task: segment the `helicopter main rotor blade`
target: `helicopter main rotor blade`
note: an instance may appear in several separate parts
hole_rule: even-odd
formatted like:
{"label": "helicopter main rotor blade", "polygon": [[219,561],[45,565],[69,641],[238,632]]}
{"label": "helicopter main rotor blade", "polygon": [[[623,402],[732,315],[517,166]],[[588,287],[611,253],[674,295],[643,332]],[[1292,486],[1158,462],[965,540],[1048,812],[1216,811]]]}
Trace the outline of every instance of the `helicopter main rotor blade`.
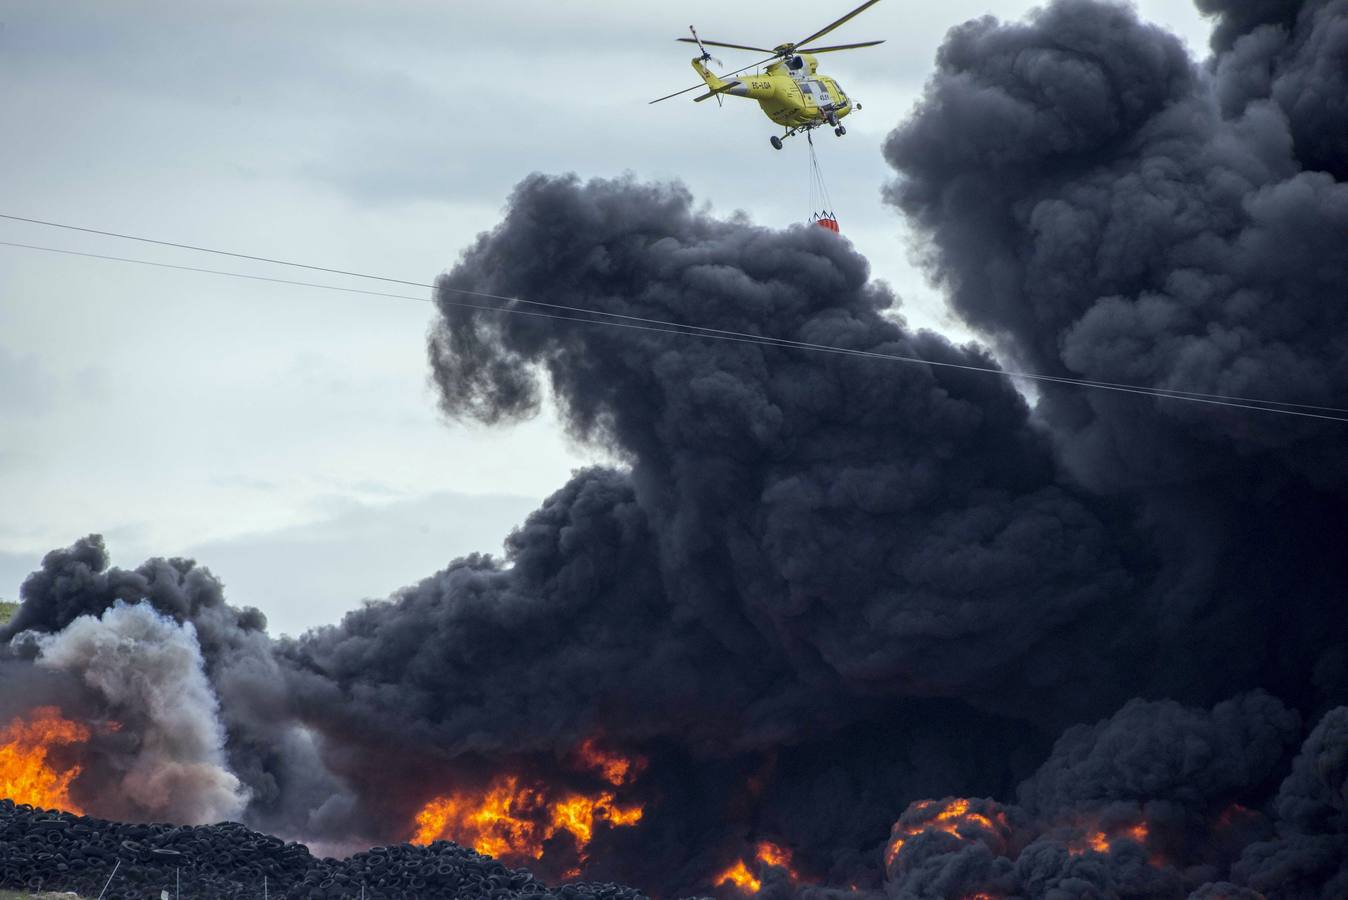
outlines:
{"label": "helicopter main rotor blade", "polygon": [[711,90],[704,94],[694,98],[694,102],[701,102],[731,90],[742,83],[737,80],[721,88]]}
{"label": "helicopter main rotor blade", "polygon": [[819,31],[797,42],[794,46],[801,46],[818,39],[829,33],[867,9],[879,2],[879,0],[868,0],[855,9],[835,21]]}
{"label": "helicopter main rotor blade", "polygon": [[756,67],[762,66],[764,62],[772,62],[776,57],[776,51],[772,50],[767,50],[763,52],[773,54],[766,59],[761,59],[757,62],[753,62],[746,66],[741,66],[734,71],[729,71],[719,77],[722,79],[732,78],[733,76],[741,73],[741,71],[747,71]]}
{"label": "helicopter main rotor blade", "polygon": [[[709,46],[752,51],[767,53],[774,53],[773,49],[702,39],[701,44]],[[699,42],[691,38],[676,38],[676,41],[695,44]]]}
{"label": "helicopter main rotor blade", "polygon": [[723,79],[727,79],[746,71],[778,58],[778,54],[774,51],[764,51],[772,54],[767,58],[728,73],[718,76]]}
{"label": "helicopter main rotor blade", "polygon": [[884,39],[865,42],[841,45],[837,45],[814,48],[801,48],[796,51],[798,53],[807,53],[814,54],[846,50],[869,47],[884,43]]}
{"label": "helicopter main rotor blade", "polygon": [[701,83],[685,89],[684,89],[649,102],[649,105],[664,101],[698,89],[706,88],[706,83]]}
{"label": "helicopter main rotor blade", "polygon": [[[776,59],[778,55],[775,52],[772,56],[723,75],[717,76],[723,79],[727,79],[753,68]],[[655,100],[650,101],[648,105],[661,102],[691,91],[708,87],[704,82]]]}

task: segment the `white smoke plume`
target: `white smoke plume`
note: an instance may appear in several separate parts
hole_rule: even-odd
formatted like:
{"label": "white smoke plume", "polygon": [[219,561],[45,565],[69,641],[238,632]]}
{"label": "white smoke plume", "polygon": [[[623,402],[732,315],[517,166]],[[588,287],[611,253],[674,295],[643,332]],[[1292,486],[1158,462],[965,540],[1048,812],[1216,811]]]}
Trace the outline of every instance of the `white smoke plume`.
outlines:
{"label": "white smoke plume", "polygon": [[57,634],[29,634],[39,651],[37,665],[73,675],[106,702],[113,717],[126,724],[137,745],[121,764],[118,793],[146,817],[199,825],[240,817],[249,797],[238,778],[227,768],[224,749],[225,734],[219,718],[219,702],[206,676],[196,630],[190,622],[179,624],[143,604],[129,605],[119,602],[100,616],[82,615]]}

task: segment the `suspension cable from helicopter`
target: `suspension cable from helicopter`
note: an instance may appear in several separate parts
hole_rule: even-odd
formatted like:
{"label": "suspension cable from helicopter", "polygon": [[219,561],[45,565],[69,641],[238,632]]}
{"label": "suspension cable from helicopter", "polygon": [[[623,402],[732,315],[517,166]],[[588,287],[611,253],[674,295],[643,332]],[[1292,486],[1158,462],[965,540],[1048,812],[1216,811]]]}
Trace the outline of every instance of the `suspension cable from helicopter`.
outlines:
{"label": "suspension cable from helicopter", "polygon": [[807,133],[811,215],[817,218],[827,218],[836,220],[836,216],[818,160],[815,145],[812,141],[812,130]]}

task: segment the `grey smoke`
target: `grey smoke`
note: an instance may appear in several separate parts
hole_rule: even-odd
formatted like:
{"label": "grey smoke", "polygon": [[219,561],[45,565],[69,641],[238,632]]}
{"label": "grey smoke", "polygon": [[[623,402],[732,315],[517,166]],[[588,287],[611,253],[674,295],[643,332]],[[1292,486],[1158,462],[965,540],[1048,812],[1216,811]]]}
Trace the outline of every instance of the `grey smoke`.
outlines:
{"label": "grey smoke", "polygon": [[134,736],[135,750],[120,760],[113,805],[123,805],[127,816],[201,824],[238,818],[247,804],[247,792],[227,767],[217,698],[206,676],[194,626],[190,622],[179,625],[144,605],[117,604],[99,616],[79,616],[55,634],[19,634],[17,642],[30,636],[37,650],[36,666],[73,674],[104,703],[108,714]]}
{"label": "grey smoke", "polygon": [[1348,707],[1340,707],[1328,713],[1311,733],[1276,797],[1274,807],[1279,818],[1278,833],[1275,839],[1249,846],[1234,869],[1236,877],[1253,888],[1275,896],[1313,896],[1332,897],[1348,895]]}
{"label": "grey smoke", "polygon": [[[37,644],[81,619],[98,620],[119,604],[147,608],[192,631],[192,639],[215,699],[213,706],[226,733],[226,768],[242,782],[241,793],[248,797],[247,817],[252,824],[293,835],[325,836],[346,830],[350,801],[321,758],[313,736],[295,719],[264,616],[255,609],[233,607],[225,603],[222,587],[208,570],[187,559],[152,559],[133,571],[111,567],[101,537],[92,536],[45,556],[42,568],[26,580],[20,593],[24,602],[8,626],[0,627],[0,657],[16,634],[26,634],[24,641],[14,641],[21,657],[33,657]],[[59,690],[62,708],[82,709],[101,716],[105,701],[85,679],[78,655],[59,671],[46,667],[51,674],[33,701]],[[188,809],[222,809],[217,783],[208,778],[192,783],[205,789],[201,797],[184,794],[172,801]],[[127,765],[117,759],[137,752],[134,728],[128,728],[121,746],[114,738],[106,749],[113,777]],[[152,722],[155,713],[133,701],[155,699],[154,694],[129,698],[117,715]],[[120,811],[112,806],[106,811],[142,819],[152,813],[137,807]],[[6,684],[19,666],[12,662],[5,669]],[[104,802],[115,804],[117,793],[110,792]]]}

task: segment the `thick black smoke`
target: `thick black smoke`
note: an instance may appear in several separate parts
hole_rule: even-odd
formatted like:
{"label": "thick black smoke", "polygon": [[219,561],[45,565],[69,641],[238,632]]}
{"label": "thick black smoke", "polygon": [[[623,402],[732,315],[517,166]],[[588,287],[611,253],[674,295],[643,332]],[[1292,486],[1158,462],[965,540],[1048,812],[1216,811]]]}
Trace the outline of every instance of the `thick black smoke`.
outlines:
{"label": "thick black smoke", "polygon": [[[1348,309],[1341,300],[1348,271],[1348,184],[1344,79],[1348,73],[1348,5],[1341,2],[1200,2],[1218,16],[1211,60],[1200,69],[1173,38],[1141,23],[1125,7],[1089,2],[1058,2],[1017,26],[984,19],[952,30],[917,113],[890,136],[885,153],[900,174],[886,195],[918,224],[930,273],[948,287],[957,311],[1018,365],[1047,373],[1163,388],[1342,407],[1348,394]],[[1344,559],[1329,537],[1345,527],[1344,426],[1051,386],[1035,406],[1066,469],[1080,484],[1128,502],[1159,555],[1159,574],[1136,594],[1165,650],[1144,663],[1153,671],[1147,694],[1209,704],[1231,690],[1266,687],[1311,716],[1345,700]],[[1216,855],[1190,840],[1172,857],[1212,871],[1201,896],[1222,896],[1224,878],[1272,896],[1341,896],[1342,823],[1300,823],[1283,801],[1272,811],[1280,838],[1252,846],[1234,867],[1231,847]],[[1145,805],[1146,820],[1170,819],[1177,812],[1157,771],[1122,746],[1100,751],[1104,735],[1068,732],[1054,759],[1075,739],[1078,753],[1137,785],[1132,798],[1090,793],[1074,802],[1102,811],[1119,802]],[[1030,845],[1014,866],[1047,865],[1052,879],[1007,887],[1037,895],[1056,879],[1075,878],[1068,894],[1093,889],[1166,896],[1171,892],[1097,869],[1100,859]],[[1217,773],[1268,770],[1270,748],[1255,758],[1239,740],[1182,781],[1198,793]],[[1181,809],[1188,831],[1216,835],[1210,799]],[[1045,770],[1021,788],[1032,811],[1044,816]],[[1159,725],[1175,711],[1129,706],[1120,715]],[[1255,781],[1241,803],[1258,803],[1269,789]],[[1319,758],[1314,735],[1302,756]],[[1296,790],[1296,772],[1278,796]]]}
{"label": "thick black smoke", "polygon": [[[303,715],[327,734],[415,736],[411,744],[442,756],[556,752],[598,732],[621,745],[692,757],[684,783],[698,785],[695,835],[672,829],[669,838],[715,855],[727,846],[717,794],[740,788],[762,753],[780,754],[776,765],[803,769],[777,781],[759,804],[776,812],[769,831],[829,851],[812,863],[827,870],[867,839],[855,812],[871,782],[901,795],[945,772],[994,786],[1021,762],[1007,752],[1008,712],[1045,728],[1045,737],[1107,695],[1109,707],[1128,697],[1122,654],[1100,643],[1117,639],[1132,579],[1110,517],[1061,484],[1046,439],[1033,428],[1025,402],[1004,381],[987,376],[595,324],[470,310],[447,302],[430,351],[447,412],[497,422],[533,411],[548,387],[573,433],[618,455],[631,469],[582,471],[509,539],[504,562],[475,558],[286,649]],[[697,214],[686,191],[667,187],[535,177],[518,187],[505,221],[467,254],[445,285],[775,337],[986,366],[988,357],[929,334],[914,335],[886,313],[893,298],[867,280],[866,263],[845,244],[814,228],[777,232]],[[907,759],[938,757],[964,727],[987,734],[984,744],[918,775]],[[351,774],[369,770],[369,757],[408,753],[374,740]],[[834,825],[857,838],[839,843],[816,822],[835,803]],[[714,867],[700,861],[690,879],[661,886],[687,890]],[[887,799],[863,819],[870,828],[894,815]],[[1026,684],[1060,697],[1051,709],[1037,702]],[[830,760],[824,772],[796,761],[795,755]],[[850,795],[829,798],[826,784],[852,784]],[[935,697],[927,706],[894,702]],[[752,838],[754,821],[735,825]]]}
{"label": "thick black smoke", "polygon": [[[1348,268],[1348,184],[1337,181],[1343,161],[1341,102],[1348,6],[1342,3],[1225,4],[1214,45],[1221,51],[1204,70],[1187,59],[1177,39],[1139,22],[1128,8],[1090,2],[1062,2],[1015,26],[984,19],[952,30],[917,113],[890,136],[885,153],[900,175],[886,193],[921,228],[931,275],[947,285],[957,310],[1020,366],[1055,374],[1157,387],[1342,407],[1348,394],[1348,307],[1341,301]],[[1236,688],[1267,687],[1321,709],[1344,698],[1343,616],[1337,615],[1348,574],[1332,537],[1345,527],[1343,425],[1050,385],[1036,407],[1068,472],[1089,488],[1128,499],[1161,560],[1161,576],[1137,596],[1167,643],[1150,692],[1210,703]],[[1269,51],[1257,59],[1242,52],[1258,45]]]}
{"label": "thick black smoke", "polygon": [[1348,177],[1348,134],[1343,125],[1348,116],[1348,31],[1343,22],[1348,9],[1343,2],[1288,2],[1281,0],[1263,3],[1199,0],[1199,9],[1220,15],[1212,43],[1218,54],[1216,89],[1224,116],[1237,117],[1262,104],[1271,104],[1286,117],[1286,127],[1293,140],[1293,152],[1302,170],[1327,172],[1341,182]]}
{"label": "thick black smoke", "polygon": [[1344,781],[1348,707],[1331,711],[1310,736],[1268,811],[1276,823],[1254,806],[1267,798],[1298,730],[1299,717],[1270,696],[1256,693],[1218,704],[1209,712],[1167,702],[1132,701],[1111,719],[1065,732],[1040,770],[1019,787],[1019,806],[1002,806],[990,800],[975,800],[947,819],[955,827],[943,828],[939,816],[954,801],[914,803],[894,825],[887,891],[896,900],[977,896],[1060,897],[1180,897],[1246,900],[1257,897],[1340,897],[1348,883]]}
{"label": "thick black smoke", "polygon": [[[902,175],[887,193],[928,235],[931,272],[948,285],[957,310],[1019,363],[1043,372],[1183,390],[1334,406],[1345,396],[1345,320],[1340,277],[1347,266],[1348,186],[1334,180],[1342,158],[1344,90],[1344,3],[1305,3],[1289,28],[1265,25],[1214,61],[1215,75],[1199,71],[1175,38],[1137,22],[1128,8],[1065,1],[1020,26],[981,20],[952,30],[919,112],[891,136],[885,153]],[[1140,408],[1132,398],[1051,388],[1041,407],[1072,470],[1097,488],[1135,489],[1233,473],[1248,483],[1250,463],[1276,459],[1286,469],[1341,490],[1340,427],[1170,401]],[[1268,52],[1256,60],[1241,50],[1261,41]],[[1321,137],[1320,142],[1297,138],[1299,129]]]}
{"label": "thick black smoke", "polygon": [[[1130,580],[1108,522],[1059,481],[1047,443],[1031,424],[1027,407],[1005,382],[988,376],[838,357],[810,357],[793,350],[471,310],[445,304],[443,325],[431,338],[432,361],[448,413],[497,420],[532,410],[546,381],[574,434],[616,453],[631,470],[582,472],[509,540],[507,570],[475,559],[298,647],[296,657],[363,688],[397,684],[397,698],[380,697],[371,713],[445,722],[441,740],[490,739],[518,747],[600,724],[575,719],[596,694],[607,699],[602,723],[626,737],[679,731],[690,745],[722,749],[771,747],[803,729],[831,728],[869,714],[870,700],[896,695],[977,697],[1000,709],[1007,703],[1006,676],[1030,664],[1037,643],[1117,621]],[[520,185],[504,223],[469,253],[445,284],[604,310],[876,351],[987,365],[987,358],[928,334],[913,335],[883,314],[893,298],[867,281],[865,263],[846,245],[816,230],[772,231],[696,215],[684,191],[636,184],[536,177]],[[1097,672],[1078,659],[1075,690],[1097,693],[1118,674],[1093,651]],[[1067,661],[1034,677],[1069,694]],[[438,636],[433,658],[408,660],[428,630]],[[465,663],[490,648],[498,653],[490,672]],[[370,629],[397,620],[398,633],[371,643]],[[538,711],[536,720],[501,719],[502,710]]]}
{"label": "thick black smoke", "polygon": [[1348,707],[1340,707],[1327,714],[1310,736],[1277,794],[1274,808],[1280,820],[1276,838],[1249,846],[1235,868],[1236,878],[1271,896],[1314,896],[1339,897],[1348,895]]}
{"label": "thick black smoke", "polygon": [[[218,702],[229,764],[251,796],[249,822],[338,844],[406,840],[422,803],[508,772],[579,790],[593,786],[571,760],[587,738],[648,760],[622,798],[647,807],[637,827],[597,829],[583,872],[677,895],[714,888],[714,876],[767,840],[794,850],[800,883],[763,864],[764,896],[882,888],[894,897],[1340,897],[1344,883],[1348,683],[1346,427],[1248,410],[1048,386],[1030,403],[1000,376],[639,327],[641,318],[953,363],[996,366],[988,351],[912,330],[851,245],[817,228],[774,230],[703,214],[680,186],[534,175],[518,185],[504,218],[444,277],[428,352],[445,414],[503,426],[554,402],[573,437],[607,451],[618,463],[579,472],[507,539],[503,557],[472,556],[330,627],[275,644],[257,611],[232,609],[207,571],[180,559],[113,571],[96,540],[51,555],[23,589],[24,609],[0,638],[27,654],[78,618],[141,602],[194,631]],[[1065,0],[1016,25],[978,20],[951,31],[923,101],[885,146],[899,176],[886,193],[917,225],[930,269],[962,316],[1017,368],[1157,387],[1340,407],[1348,396],[1348,203],[1343,136],[1345,2],[1218,4],[1213,58],[1203,65],[1125,6]],[[527,298],[627,317],[615,319],[512,302],[509,313],[462,306],[456,289]],[[554,877],[577,859],[539,862]]]}

